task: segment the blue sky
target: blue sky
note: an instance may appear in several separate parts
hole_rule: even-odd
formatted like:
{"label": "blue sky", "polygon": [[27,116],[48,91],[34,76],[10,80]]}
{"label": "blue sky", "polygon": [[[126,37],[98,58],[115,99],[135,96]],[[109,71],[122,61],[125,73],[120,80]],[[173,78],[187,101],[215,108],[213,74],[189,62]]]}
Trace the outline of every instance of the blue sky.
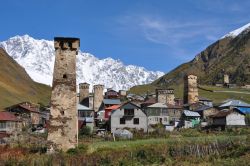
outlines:
{"label": "blue sky", "polygon": [[54,36],[80,37],[81,41],[81,50],[93,54],[99,58],[111,57],[115,59],[119,59],[126,64],[132,64],[142,66],[150,70],[158,70],[168,72],[180,64],[191,60],[194,56],[221,37],[227,33],[250,22],[250,1],[246,0],[146,0],[8,0],[1,1],[0,10],[1,19],[0,32],[0,42],[13,36],[27,34],[35,38],[52,40]]}

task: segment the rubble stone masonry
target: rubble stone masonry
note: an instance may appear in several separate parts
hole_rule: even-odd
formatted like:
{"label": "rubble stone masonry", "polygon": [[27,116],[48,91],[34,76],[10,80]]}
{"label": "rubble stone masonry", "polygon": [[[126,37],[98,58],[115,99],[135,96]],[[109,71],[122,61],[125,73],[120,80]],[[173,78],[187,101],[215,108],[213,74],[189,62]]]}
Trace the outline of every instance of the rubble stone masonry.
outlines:
{"label": "rubble stone masonry", "polygon": [[51,100],[51,113],[50,122],[48,128],[48,141],[49,147],[48,151],[62,150],[65,151],[76,146],[77,140],[77,116],[76,80],[76,56],[78,52],[80,44],[80,40],[77,38],[54,38],[55,56],[55,62],[54,67],[53,80]]}
{"label": "rubble stone masonry", "polygon": [[190,74],[191,75],[186,75],[184,78],[184,104],[191,104],[199,102],[198,93],[197,76]]}

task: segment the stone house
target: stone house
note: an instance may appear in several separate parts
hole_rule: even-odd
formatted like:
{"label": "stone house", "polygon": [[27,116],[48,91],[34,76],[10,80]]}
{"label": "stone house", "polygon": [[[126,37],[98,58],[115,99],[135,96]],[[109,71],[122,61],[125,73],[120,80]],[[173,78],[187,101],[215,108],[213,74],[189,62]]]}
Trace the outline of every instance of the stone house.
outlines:
{"label": "stone house", "polygon": [[145,109],[145,112],[147,116],[148,120],[148,125],[153,125],[161,123],[161,124],[165,125],[169,125],[170,121],[170,118],[168,112],[168,108],[166,104],[162,103],[156,103],[154,104],[153,104],[149,106]]}
{"label": "stone house", "polygon": [[182,106],[174,105],[167,105],[168,109],[168,113],[170,118],[170,123],[175,123],[179,121],[183,112],[183,108]]}
{"label": "stone house", "polygon": [[198,112],[200,115],[202,120],[204,120],[204,121],[208,119],[208,117],[215,114],[219,112],[219,110],[213,107],[205,105],[202,105],[200,106],[194,110],[192,111]]}
{"label": "stone house", "polygon": [[113,133],[115,130],[120,129],[127,128],[139,130],[144,130],[142,131],[147,132],[147,117],[145,113],[143,112],[141,108],[134,104],[130,102],[126,102],[128,103],[122,104],[120,108],[112,111],[111,116],[111,132]]}
{"label": "stone house", "polygon": [[21,103],[5,108],[6,111],[14,113],[18,120],[21,120],[22,122],[23,127],[35,127],[42,123],[42,119],[41,114],[39,110],[39,107],[29,102],[25,102]]}
{"label": "stone house", "polygon": [[246,125],[245,120],[245,114],[243,112],[236,108],[232,108],[234,109],[228,109],[222,110],[216,114],[215,115],[211,115],[209,121],[209,125],[216,126],[224,127],[229,126],[242,126]]}

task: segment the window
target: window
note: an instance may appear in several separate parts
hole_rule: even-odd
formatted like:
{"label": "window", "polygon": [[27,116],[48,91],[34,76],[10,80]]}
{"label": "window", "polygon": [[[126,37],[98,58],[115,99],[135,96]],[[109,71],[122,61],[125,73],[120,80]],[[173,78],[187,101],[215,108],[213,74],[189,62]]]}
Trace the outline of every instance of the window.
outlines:
{"label": "window", "polygon": [[139,124],[139,118],[134,118],[134,124]]}
{"label": "window", "polygon": [[63,78],[66,79],[67,79],[67,75],[65,74],[63,74]]}
{"label": "window", "polygon": [[125,124],[125,118],[120,118],[120,124]]}
{"label": "window", "polygon": [[158,122],[158,117],[155,117],[155,121]]}
{"label": "window", "polygon": [[0,130],[5,130],[7,127],[5,122],[1,122],[0,125]]}
{"label": "window", "polygon": [[124,115],[127,116],[134,116],[134,109],[124,109]]}

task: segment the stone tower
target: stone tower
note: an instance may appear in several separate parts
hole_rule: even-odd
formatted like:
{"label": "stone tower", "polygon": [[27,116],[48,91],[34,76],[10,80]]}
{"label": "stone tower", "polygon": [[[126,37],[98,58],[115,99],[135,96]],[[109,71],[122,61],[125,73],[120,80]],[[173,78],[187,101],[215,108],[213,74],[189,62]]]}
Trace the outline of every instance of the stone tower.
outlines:
{"label": "stone tower", "polygon": [[175,98],[174,93],[174,89],[167,89],[167,93],[166,96],[167,94],[166,99],[166,104],[173,105],[175,105]]}
{"label": "stone tower", "polygon": [[48,141],[49,147],[48,152],[57,150],[61,150],[65,151],[70,148],[74,148],[77,142],[77,119],[76,82],[76,56],[78,52],[80,44],[80,40],[77,38],[66,38],[57,37],[54,38],[55,56],[55,60],[53,77],[53,81],[51,99],[51,112],[50,123],[48,129]]}
{"label": "stone tower", "polygon": [[156,89],[156,102],[159,103],[166,103],[167,99],[167,90],[165,89]]}
{"label": "stone tower", "polygon": [[89,86],[91,86],[87,83],[80,83],[79,86],[79,103],[88,107],[89,107]]}
{"label": "stone tower", "polygon": [[99,111],[99,109],[101,106],[102,102],[104,98],[103,93],[104,89],[104,85],[94,85],[94,94],[93,99],[94,97],[93,101],[93,105],[94,109],[95,112]]}
{"label": "stone tower", "polygon": [[229,83],[229,75],[228,74],[224,74],[224,85],[228,85]]}
{"label": "stone tower", "polygon": [[174,97],[175,99],[174,93],[174,89],[156,89],[156,102],[161,103],[163,103],[173,105],[175,104]]}
{"label": "stone tower", "polygon": [[198,89],[197,80],[197,76],[190,74],[191,75],[186,75],[184,78],[184,104],[190,104],[197,103],[199,101],[198,96]]}

